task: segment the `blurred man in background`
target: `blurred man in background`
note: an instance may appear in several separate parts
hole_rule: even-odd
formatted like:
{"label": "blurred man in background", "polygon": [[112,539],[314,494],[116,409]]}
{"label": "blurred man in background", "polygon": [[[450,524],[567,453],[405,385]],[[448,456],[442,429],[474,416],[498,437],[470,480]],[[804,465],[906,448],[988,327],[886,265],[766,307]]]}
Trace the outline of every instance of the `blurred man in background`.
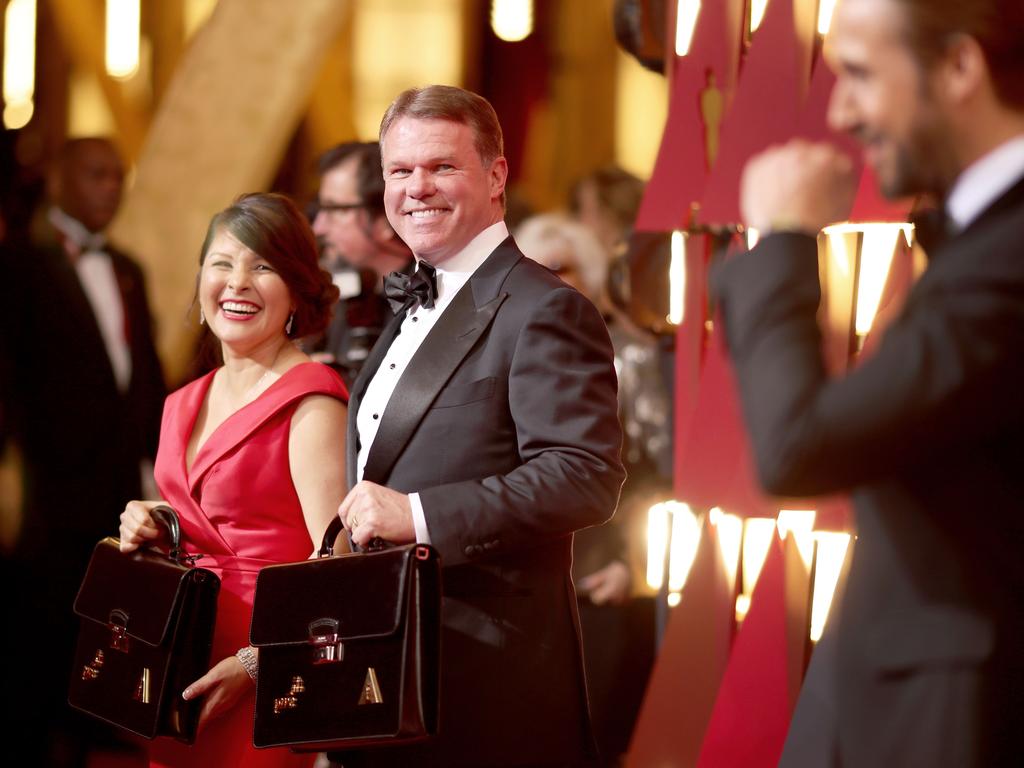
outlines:
{"label": "blurred man in background", "polygon": [[26,749],[37,751],[36,765],[78,765],[95,728],[65,705],[71,650],[77,629],[71,607],[94,543],[117,530],[118,511],[131,498],[152,498],[152,467],[166,387],[154,343],[142,271],[133,259],[110,243],[104,232],[119,208],[123,186],[124,167],[112,142],[98,137],[67,141],[56,159],[49,182],[50,207],[36,242],[10,246],[4,255],[0,323],[4,329],[2,381],[4,428],[21,453],[23,468],[23,514],[13,556],[22,587],[7,613],[9,624],[26,630],[4,633],[10,667],[5,690],[17,691],[18,705],[5,724]]}
{"label": "blurred man in background", "polygon": [[[396,235],[385,215],[383,198],[384,188],[379,144],[375,142],[348,142],[333,147],[320,158],[319,167],[321,178],[313,228],[320,244],[324,266],[334,274],[343,294],[316,358],[337,367],[350,386],[384,326],[393,316],[382,290],[384,276],[395,271],[412,272],[414,264],[411,252]],[[352,283],[345,283],[344,274],[352,276]]]}

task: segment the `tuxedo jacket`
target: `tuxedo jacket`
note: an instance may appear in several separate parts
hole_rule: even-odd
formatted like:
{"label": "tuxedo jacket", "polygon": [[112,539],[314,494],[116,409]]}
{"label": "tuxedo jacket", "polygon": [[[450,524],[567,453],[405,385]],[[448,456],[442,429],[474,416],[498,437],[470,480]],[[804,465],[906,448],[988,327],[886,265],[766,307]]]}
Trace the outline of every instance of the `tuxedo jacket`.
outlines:
{"label": "tuxedo jacket", "polygon": [[[452,301],[415,354],[386,407],[362,477],[405,493],[419,492],[432,544],[440,552],[443,568],[441,736],[432,744],[409,751],[385,750],[366,758],[371,765],[585,765],[593,756],[574,591],[570,574],[573,530],[605,522],[613,513],[623,478],[612,349],[601,316],[587,299],[521,253],[509,237],[488,257]],[[353,389],[349,417],[349,478],[354,481],[358,441],[356,422],[361,398],[401,325],[400,317],[386,329]]]}
{"label": "tuxedo jacket", "polygon": [[74,268],[59,245],[55,244],[12,246],[3,256],[3,297],[0,303],[5,339],[0,380],[10,430],[22,450],[25,470],[25,517],[20,539],[21,549],[29,556],[52,547],[54,535],[88,551],[98,538],[116,533],[119,515],[128,500],[140,497],[140,459],[155,456],[165,385],[152,336],[151,319],[141,270],[131,258],[114,248],[108,248],[122,298],[132,366],[131,379],[126,393],[119,392],[98,323]]}
{"label": "tuxedo jacket", "polygon": [[[751,252],[727,261],[715,276],[745,415],[762,483],[772,493],[794,497],[848,490],[852,493],[858,534],[845,595],[837,618],[833,701],[838,728],[836,752],[844,765],[1000,765],[1021,758],[1019,740],[1024,712],[1020,594],[1024,594],[1024,266],[1024,183],[1023,179],[958,236],[929,249],[931,262],[874,353],[843,378],[829,379],[823,367],[815,313],[820,299],[815,239],[797,234],[770,235]],[[970,678],[970,690],[954,696],[950,680]],[[981,725],[961,728],[965,718]]]}

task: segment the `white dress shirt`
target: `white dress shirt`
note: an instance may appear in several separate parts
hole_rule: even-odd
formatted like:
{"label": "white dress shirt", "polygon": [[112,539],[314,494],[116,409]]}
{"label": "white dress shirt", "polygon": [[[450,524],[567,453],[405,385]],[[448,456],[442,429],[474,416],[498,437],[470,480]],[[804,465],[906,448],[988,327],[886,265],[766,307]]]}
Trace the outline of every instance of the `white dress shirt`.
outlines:
{"label": "white dress shirt", "polygon": [[129,343],[126,337],[124,308],[116,274],[110,256],[106,251],[106,238],[100,233],[92,233],[80,222],[55,206],[48,213],[49,222],[80,252],[73,262],[81,285],[91,307],[103,340],[119,392],[127,392],[131,377],[132,365]]}
{"label": "white dress shirt", "polygon": [[1004,143],[975,162],[962,172],[955,182],[946,202],[946,210],[957,230],[962,231],[987,208],[1024,176],[1024,134]]}
{"label": "white dress shirt", "polygon": [[[476,270],[509,234],[505,221],[499,221],[479,233],[462,251],[436,266],[437,295],[434,308],[429,309],[419,306],[407,312],[400,331],[370,382],[360,403],[357,418],[359,445],[357,464],[357,479],[362,479],[368,455],[389,400],[414,355],[455,296],[465,285]],[[417,543],[431,543],[418,492],[410,495]]]}

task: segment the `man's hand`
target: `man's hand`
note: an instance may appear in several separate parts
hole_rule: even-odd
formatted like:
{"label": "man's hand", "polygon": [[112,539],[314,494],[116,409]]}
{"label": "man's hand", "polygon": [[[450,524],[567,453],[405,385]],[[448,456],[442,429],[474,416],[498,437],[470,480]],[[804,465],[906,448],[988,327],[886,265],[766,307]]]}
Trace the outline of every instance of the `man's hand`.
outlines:
{"label": "man's hand", "polygon": [[803,140],[793,140],[784,145],[772,147],[751,159],[745,167],[741,182],[741,213],[745,224],[756,229],[763,235],[773,231],[796,231],[814,235],[825,226],[848,218],[855,197],[858,180],[853,173],[853,164],[849,157],[831,145],[822,143],[813,144]]}
{"label": "man's hand", "polygon": [[407,495],[368,481],[360,481],[347,495],[339,507],[338,514],[346,528],[351,532],[353,543],[365,548],[373,538],[377,537],[394,544],[415,543],[415,531],[410,500]]}

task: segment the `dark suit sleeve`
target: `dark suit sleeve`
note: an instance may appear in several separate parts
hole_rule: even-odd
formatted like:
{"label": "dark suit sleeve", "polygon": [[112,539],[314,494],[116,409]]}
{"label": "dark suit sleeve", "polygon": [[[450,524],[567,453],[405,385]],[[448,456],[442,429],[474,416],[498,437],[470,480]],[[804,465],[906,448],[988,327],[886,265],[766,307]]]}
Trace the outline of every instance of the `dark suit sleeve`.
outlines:
{"label": "dark suit sleeve", "polygon": [[471,481],[451,483],[419,492],[432,541],[449,565],[468,558],[472,552],[489,554],[534,545],[607,520],[613,513],[624,476],[620,458],[621,432],[617,416],[616,387],[612,350],[605,325],[593,305],[574,290],[561,288],[547,292],[531,313],[516,340],[508,380],[508,406],[519,452],[509,472]]}
{"label": "dark suit sleeve", "polygon": [[986,439],[1009,421],[1022,422],[1020,343],[1024,336],[1024,280],[1014,255],[1006,250],[985,253],[985,264],[949,280],[935,279],[911,297],[903,314],[886,330],[879,349],[844,378],[828,379],[823,364],[816,314],[820,293],[815,239],[804,235],[780,234],[765,238],[751,253],[735,257],[717,272],[714,281],[722,303],[727,336],[762,484],[769,492],[781,495],[807,495],[838,491],[897,472],[911,462],[926,460],[955,444]]}

